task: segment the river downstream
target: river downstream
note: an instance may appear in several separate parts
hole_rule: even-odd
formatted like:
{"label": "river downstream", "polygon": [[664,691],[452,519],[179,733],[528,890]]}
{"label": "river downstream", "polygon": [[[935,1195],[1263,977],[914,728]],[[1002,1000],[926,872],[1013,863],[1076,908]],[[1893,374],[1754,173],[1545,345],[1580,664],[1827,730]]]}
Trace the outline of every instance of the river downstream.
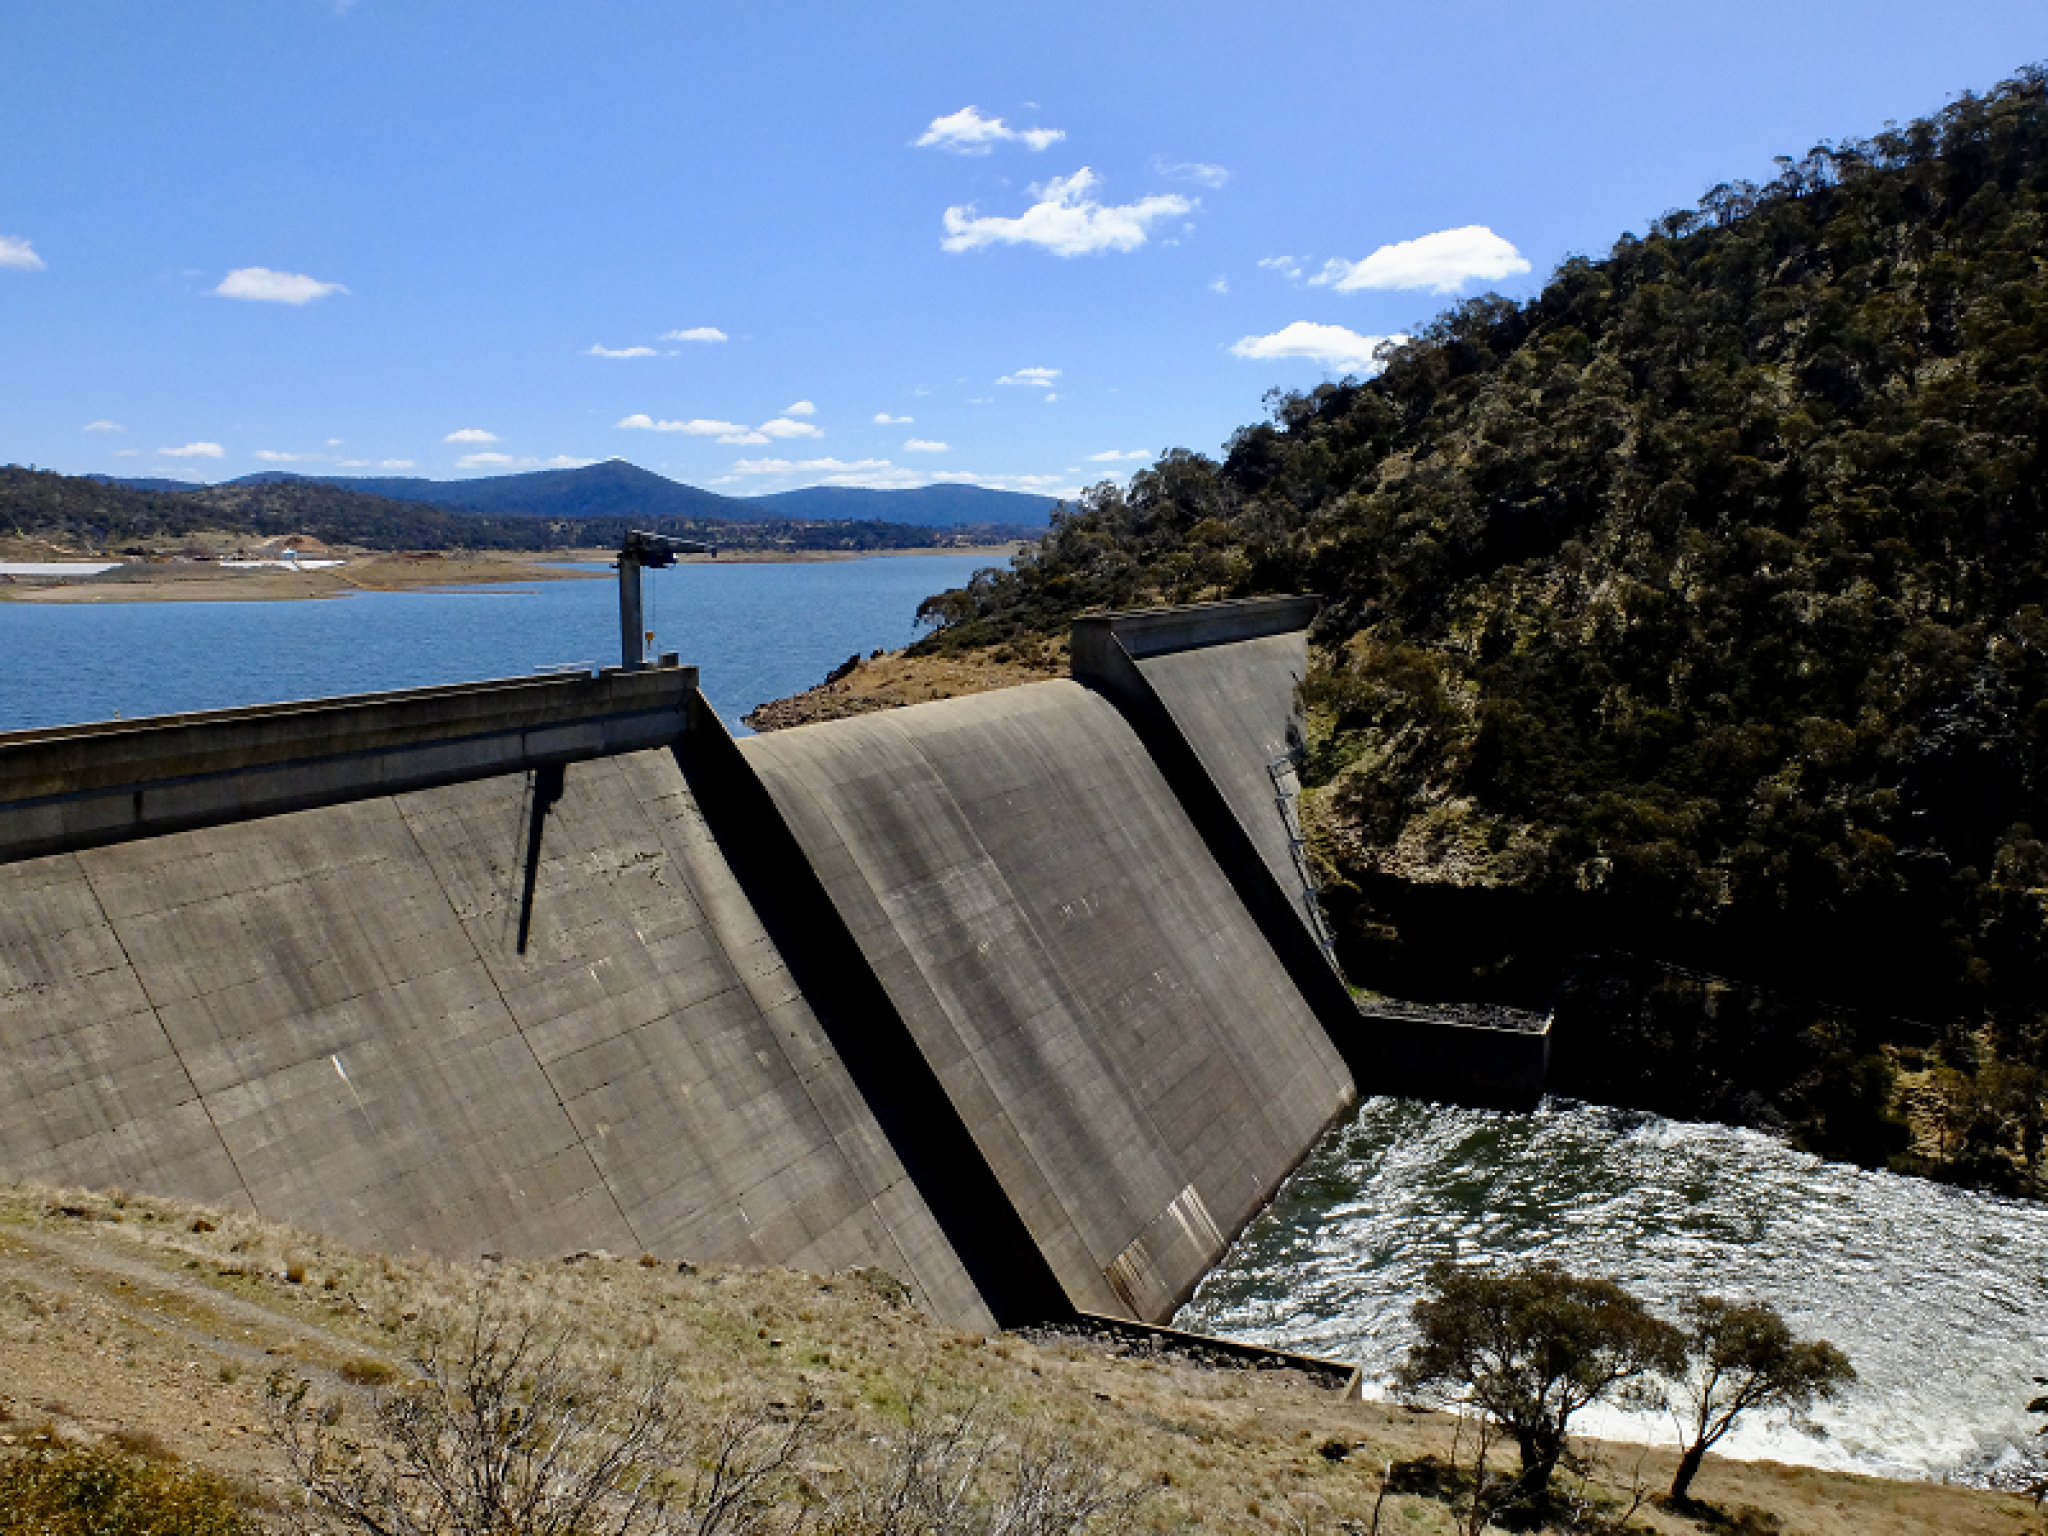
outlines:
{"label": "river downstream", "polygon": [[[1980,1480],[2010,1458],[2032,1427],[2023,1409],[2048,1361],[2048,1208],[1821,1161],[1754,1132],[1552,1100],[1525,1116],[1375,1098],[1327,1137],[1176,1319],[1181,1326],[1358,1361],[1381,1389],[1412,1336],[1407,1311],[1434,1259],[1546,1260],[1615,1279],[1662,1311],[1692,1289],[1773,1302],[1802,1336],[1827,1338],[1847,1352],[1860,1378],[1838,1401],[1816,1410],[1811,1433],[1777,1423],[1739,1427],[1722,1452],[1895,1476]],[[1615,1438],[1670,1440],[1669,1420],[1594,1412],[1582,1427]]]}

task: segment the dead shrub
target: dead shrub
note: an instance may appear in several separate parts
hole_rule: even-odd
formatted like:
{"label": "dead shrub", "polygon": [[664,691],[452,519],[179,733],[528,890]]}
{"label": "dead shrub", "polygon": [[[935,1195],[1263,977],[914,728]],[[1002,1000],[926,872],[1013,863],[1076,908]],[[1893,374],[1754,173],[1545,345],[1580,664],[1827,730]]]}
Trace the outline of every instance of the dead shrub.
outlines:
{"label": "dead shrub", "polygon": [[882,1441],[881,1454],[845,1491],[828,1500],[819,1524],[831,1536],[1074,1536],[1086,1532],[1110,1534],[1128,1529],[1145,1497],[1145,1489],[1113,1468],[1106,1457],[1073,1440],[1032,1427],[1011,1436],[987,1425],[985,1406],[978,1402],[934,1414],[922,1401],[913,1401],[905,1430]]}
{"label": "dead shrub", "polygon": [[612,1536],[753,1536],[801,1520],[777,1518],[795,1499],[794,1467],[819,1438],[818,1404],[788,1414],[763,1404],[711,1419],[676,1391],[672,1372],[658,1368],[634,1381],[577,1365],[564,1335],[548,1335],[483,1303],[461,1327],[426,1333],[414,1355],[415,1379],[377,1394],[368,1434],[342,1434],[338,1404],[312,1404],[308,1382],[281,1374],[270,1382],[270,1426],[305,1495],[293,1518],[301,1529],[378,1536],[574,1536],[597,1530]]}

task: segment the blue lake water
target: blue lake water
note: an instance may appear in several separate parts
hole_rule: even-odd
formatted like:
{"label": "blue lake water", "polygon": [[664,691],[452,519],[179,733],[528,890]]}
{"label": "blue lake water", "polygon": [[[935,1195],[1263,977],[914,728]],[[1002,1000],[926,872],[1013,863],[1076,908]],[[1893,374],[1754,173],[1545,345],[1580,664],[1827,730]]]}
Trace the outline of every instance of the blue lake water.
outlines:
{"label": "blue lake water", "polygon": [[[609,572],[600,580],[267,602],[0,603],[0,731],[531,674],[537,668],[577,662],[615,666],[619,658],[617,587]],[[853,653],[900,647],[915,636],[915,607],[924,596],[962,584],[988,556],[913,556],[818,562],[685,564],[643,575],[647,627],[656,630],[655,647],[700,667],[703,692],[730,727],[756,704],[808,688]]]}

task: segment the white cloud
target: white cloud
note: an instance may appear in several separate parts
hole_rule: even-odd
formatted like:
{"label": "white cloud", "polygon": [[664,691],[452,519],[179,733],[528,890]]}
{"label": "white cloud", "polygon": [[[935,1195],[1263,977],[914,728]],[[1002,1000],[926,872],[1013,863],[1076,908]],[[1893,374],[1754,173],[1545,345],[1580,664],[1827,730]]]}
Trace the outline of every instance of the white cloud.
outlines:
{"label": "white cloud", "polygon": [[891,468],[890,461],[883,459],[869,459],[845,462],[832,457],[799,461],[777,458],[735,460],[731,471],[738,475],[779,475],[797,473],[835,473],[864,472]]}
{"label": "white cloud", "polygon": [[496,435],[484,429],[472,428],[454,430],[441,440],[448,443],[493,443],[499,440]]}
{"label": "white cloud", "polygon": [[1268,336],[1245,336],[1228,350],[1237,357],[1256,360],[1301,359],[1316,361],[1349,372],[1368,374],[1377,372],[1380,366],[1376,354],[1381,347],[1406,342],[1406,335],[1364,336],[1341,326],[1297,321]]}
{"label": "white cloud", "polygon": [[950,451],[949,445],[941,441],[916,438],[911,438],[904,443],[903,451],[926,453],[942,453]]}
{"label": "white cloud", "polygon": [[181,459],[204,458],[218,459],[224,457],[224,448],[216,443],[204,441],[196,441],[177,448],[169,448],[157,450],[162,457]]}
{"label": "white cloud", "polygon": [[923,135],[914,142],[914,147],[931,147],[958,154],[976,156],[987,155],[998,142],[1021,142],[1032,152],[1039,152],[1066,138],[1063,130],[1038,128],[1019,130],[1010,129],[1001,118],[984,118],[975,106],[970,105],[955,113],[934,119]]}
{"label": "white cloud", "polygon": [[615,424],[621,429],[682,433],[686,435],[715,437],[722,444],[760,446],[776,439],[821,437],[824,433],[814,425],[782,416],[751,428],[741,424],[711,419],[696,419],[685,421],[657,420],[645,413],[633,413]]}
{"label": "white cloud", "polygon": [[1278,272],[1282,276],[1292,280],[1299,280],[1302,276],[1302,267],[1295,257],[1285,255],[1260,259],[1257,264],[1260,269]]}
{"label": "white cloud", "polygon": [[1132,251],[1146,242],[1148,225],[1158,220],[1192,213],[1198,205],[1175,194],[1157,194],[1126,205],[1104,205],[1090,196],[1100,179],[1086,166],[1070,177],[1053,179],[1029,191],[1040,200],[1017,218],[977,217],[971,204],[945,210],[943,250],[958,252],[999,244],[1036,245],[1063,258],[1109,250]]}
{"label": "white cloud", "polygon": [[349,292],[343,285],[318,280],[306,275],[283,272],[261,267],[250,267],[231,271],[213,291],[217,295],[247,301],[282,303],[299,306],[331,294]]}
{"label": "white cloud", "polygon": [[126,430],[123,426],[110,420],[101,419],[88,423],[81,430],[89,432],[122,432]]}
{"label": "white cloud", "polygon": [[810,400],[800,400],[785,408],[781,414],[786,417],[805,416],[811,416],[817,414],[817,407]]}
{"label": "white cloud", "polygon": [[885,458],[846,462],[830,459],[795,461],[782,459],[740,460],[735,462],[732,473],[713,480],[713,484],[732,483],[751,476],[781,477],[808,476],[820,484],[873,489],[909,489],[935,484],[968,484],[1069,498],[1079,495],[1080,487],[1067,476],[1043,475],[990,475],[968,470],[930,470],[895,465]]}
{"label": "white cloud", "polygon": [[587,351],[586,355],[610,358],[631,358],[658,356],[656,349],[646,346],[632,346],[620,349],[605,348],[602,344],[594,343]]}
{"label": "white cloud", "polygon": [[662,335],[659,339],[666,341],[709,343],[723,342],[729,339],[726,333],[719,329],[707,326],[671,331]]}
{"label": "white cloud", "polygon": [[124,458],[139,456],[140,450],[126,449],[124,450],[116,450],[113,456]]}
{"label": "white cloud", "polygon": [[1112,463],[1128,461],[1141,461],[1152,457],[1146,450],[1117,451],[1111,450],[1087,456],[1087,461],[1097,463]]}
{"label": "white cloud", "polygon": [[343,440],[336,438],[331,438],[326,440],[326,446],[331,447],[338,447],[342,445]]}
{"label": "white cloud", "polygon": [[17,237],[0,236],[0,268],[30,271],[46,270],[46,263],[34,250],[28,240]]}
{"label": "white cloud", "polygon": [[408,459],[387,459],[380,462],[378,467],[385,469],[411,469],[416,467],[415,461]]}
{"label": "white cloud", "polygon": [[287,463],[323,461],[330,457],[326,454],[312,453],[297,453],[268,450],[257,450],[254,456],[260,460],[272,463]]}
{"label": "white cloud", "polygon": [[696,419],[685,421],[657,420],[645,413],[633,413],[616,423],[617,428],[682,433],[690,435],[725,437],[747,433],[752,430],[740,424],[707,419]]}
{"label": "white cloud", "polygon": [[[483,468],[520,470],[546,468],[578,468],[594,464],[597,460],[560,455],[545,459],[534,457],[516,457],[498,452],[481,452],[462,456],[457,461],[457,467],[465,469]],[[411,467],[410,461],[393,461],[388,467]]]}
{"label": "white cloud", "polygon": [[1208,285],[1210,291],[1222,295],[1227,295],[1230,291],[1227,277],[1220,275]]}
{"label": "white cloud", "polygon": [[1061,397],[1056,393],[1047,393],[1043,398],[1043,402],[1048,404],[1057,402]]}
{"label": "white cloud", "polygon": [[825,476],[820,483],[828,485],[881,490],[917,488],[935,483],[943,477],[907,467],[893,466],[882,460],[883,468],[846,471]]}
{"label": "white cloud", "polygon": [[1231,173],[1222,166],[1200,162],[1170,163],[1155,161],[1154,168],[1157,173],[1173,180],[1184,181],[1212,189],[1220,188],[1226,184]]}
{"label": "white cloud", "polygon": [[873,418],[873,423],[879,425],[911,424],[915,419],[907,415],[899,416],[893,416],[886,412],[879,412]]}
{"label": "white cloud", "polygon": [[998,385],[1018,385],[1050,390],[1062,371],[1056,368],[1031,367],[1017,370],[996,380]]}
{"label": "white cloud", "polygon": [[1495,280],[1530,272],[1531,265],[1512,244],[1484,226],[1472,225],[1383,246],[1358,263],[1332,259],[1312,282],[1346,292],[1364,289],[1428,289],[1439,294],[1452,294],[1472,280]]}

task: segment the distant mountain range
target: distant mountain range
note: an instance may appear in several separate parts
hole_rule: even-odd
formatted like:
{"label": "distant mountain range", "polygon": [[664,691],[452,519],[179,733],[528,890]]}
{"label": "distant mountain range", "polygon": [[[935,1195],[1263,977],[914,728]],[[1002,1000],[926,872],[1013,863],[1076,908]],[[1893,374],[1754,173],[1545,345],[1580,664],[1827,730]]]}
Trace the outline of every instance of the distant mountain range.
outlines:
{"label": "distant mountain range", "polygon": [[[667,517],[750,522],[776,520],[876,521],[921,527],[992,525],[1038,529],[1047,525],[1055,498],[962,485],[939,485],[898,491],[821,486],[747,498],[724,496],[680,483],[616,459],[584,467],[449,481],[412,477],[309,476],[267,471],[222,483],[231,486],[307,481],[386,498],[496,515],[558,518]],[[178,493],[202,489],[196,482],[93,476],[107,483],[138,490]]]}

